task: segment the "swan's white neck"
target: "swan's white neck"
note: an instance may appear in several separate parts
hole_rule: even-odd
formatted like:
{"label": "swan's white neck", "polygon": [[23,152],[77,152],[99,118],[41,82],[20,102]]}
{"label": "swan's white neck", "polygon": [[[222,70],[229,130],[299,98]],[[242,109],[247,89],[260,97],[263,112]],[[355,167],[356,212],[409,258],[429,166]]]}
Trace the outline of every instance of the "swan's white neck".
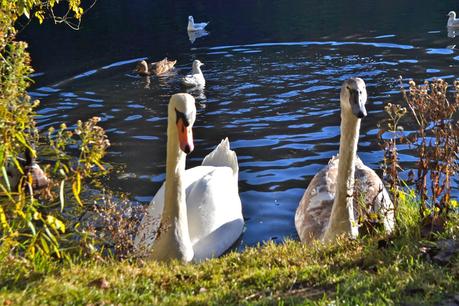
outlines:
{"label": "swan's white neck", "polygon": [[335,200],[334,201],[329,222],[324,234],[323,240],[327,241],[334,240],[339,235],[344,233],[354,238],[358,235],[358,229],[354,219],[353,208],[354,177],[356,156],[360,127],[360,119],[358,119],[349,111],[343,110],[341,113],[341,133],[339,153],[339,159]]}
{"label": "swan's white neck", "polygon": [[159,234],[156,239],[153,248],[153,257],[157,259],[180,259],[184,261],[190,261],[194,255],[192,245],[190,239],[188,227],[186,200],[185,190],[182,177],[185,171],[186,154],[179,149],[177,130],[173,117],[169,114],[167,135],[168,133],[167,150],[166,181],[165,186],[165,203],[160,225]]}

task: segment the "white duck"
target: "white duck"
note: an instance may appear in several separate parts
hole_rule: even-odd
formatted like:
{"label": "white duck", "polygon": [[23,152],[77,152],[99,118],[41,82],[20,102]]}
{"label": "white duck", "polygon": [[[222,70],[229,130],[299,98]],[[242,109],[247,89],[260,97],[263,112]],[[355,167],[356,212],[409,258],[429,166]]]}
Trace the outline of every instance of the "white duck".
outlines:
{"label": "white duck", "polygon": [[192,260],[198,262],[208,258],[220,256],[238,239],[242,232],[244,222],[242,215],[240,198],[238,192],[238,165],[236,153],[230,150],[228,139],[223,140],[211,153],[204,158],[202,165],[185,171],[186,154],[190,153],[193,149],[192,128],[196,115],[195,101],[192,95],[182,93],[171,96],[168,108],[168,128],[166,180],[152,200],[142,221],[134,242],[134,247],[140,254],[148,255],[157,260],[165,260],[178,259],[187,262]]}
{"label": "white duck", "polygon": [[189,16],[188,18],[188,22],[187,31],[190,32],[196,31],[200,31],[204,30],[206,26],[207,26],[209,22],[195,23],[194,20],[193,16]]}
{"label": "white duck", "polygon": [[187,75],[181,80],[183,85],[190,87],[205,87],[206,82],[203,74],[200,67],[204,65],[203,63],[198,60],[194,60],[192,66],[192,70],[191,74]]}
{"label": "white duck", "polygon": [[456,18],[456,15],[455,11],[450,11],[447,16],[449,16],[449,18],[447,22],[447,27],[450,28],[459,28],[459,19]]}
{"label": "white duck", "polygon": [[378,213],[381,217],[386,231],[391,232],[394,226],[394,216],[393,205],[381,180],[375,172],[363,164],[361,160],[356,156],[361,119],[367,115],[365,105],[367,98],[367,94],[364,81],[359,78],[351,78],[342,85],[340,96],[341,112],[341,134],[339,156],[331,159],[328,165],[315,175],[305,192],[300,202],[295,215],[295,225],[301,241],[306,242],[316,239],[327,241],[332,241],[341,234],[347,234],[352,237],[357,237],[358,231],[355,216],[358,207],[354,208],[358,201],[353,198],[355,180],[355,187],[364,197],[363,202],[369,211]]}

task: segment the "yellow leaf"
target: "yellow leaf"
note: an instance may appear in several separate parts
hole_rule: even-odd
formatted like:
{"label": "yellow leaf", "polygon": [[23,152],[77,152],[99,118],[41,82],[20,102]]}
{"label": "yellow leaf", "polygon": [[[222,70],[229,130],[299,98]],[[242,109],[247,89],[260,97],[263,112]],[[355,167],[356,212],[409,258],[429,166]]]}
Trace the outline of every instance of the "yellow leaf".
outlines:
{"label": "yellow leaf", "polygon": [[41,24],[42,24],[44,20],[44,18],[43,11],[36,11],[35,14],[34,14],[37,19],[38,19],[40,25]]}
{"label": "yellow leaf", "polygon": [[46,223],[52,228],[57,231],[59,230],[63,233],[65,233],[65,225],[62,221],[55,217],[51,215],[48,215],[46,219]]}
{"label": "yellow leaf", "polygon": [[40,213],[36,211],[35,213],[34,211],[33,218],[34,220],[38,220],[41,219],[41,214]]}
{"label": "yellow leaf", "polygon": [[73,194],[76,200],[80,206],[83,206],[83,204],[80,199],[77,185],[78,185],[76,181],[74,183],[73,181],[72,188]]}
{"label": "yellow leaf", "polygon": [[103,171],[105,171],[106,170],[100,162],[96,161],[93,162]]}
{"label": "yellow leaf", "polygon": [[375,221],[377,221],[379,218],[378,214],[373,212],[374,213],[370,213],[369,216],[370,220]]}
{"label": "yellow leaf", "polygon": [[80,194],[81,190],[81,177],[79,172],[77,172],[76,180],[77,184],[77,193]]}
{"label": "yellow leaf", "polygon": [[1,205],[0,208],[0,224],[1,224],[3,229],[5,230],[9,230],[10,229],[9,225],[7,221],[6,214],[5,214],[3,209]]}
{"label": "yellow leaf", "polygon": [[406,202],[406,194],[403,192],[399,192],[399,198],[402,202]]}

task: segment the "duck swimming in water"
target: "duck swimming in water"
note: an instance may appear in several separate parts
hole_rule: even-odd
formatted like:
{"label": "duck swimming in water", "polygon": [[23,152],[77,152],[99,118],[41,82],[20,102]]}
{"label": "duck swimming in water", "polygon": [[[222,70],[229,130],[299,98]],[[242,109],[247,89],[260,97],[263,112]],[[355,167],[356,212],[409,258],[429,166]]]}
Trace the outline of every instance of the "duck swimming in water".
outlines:
{"label": "duck swimming in water", "polygon": [[149,65],[148,64],[145,60],[140,61],[137,65],[135,71],[138,74],[142,76],[149,76],[153,74],[157,75],[158,76],[163,74],[173,69],[177,61],[176,60],[172,61],[168,61],[167,57],[162,60],[157,62],[154,62]]}

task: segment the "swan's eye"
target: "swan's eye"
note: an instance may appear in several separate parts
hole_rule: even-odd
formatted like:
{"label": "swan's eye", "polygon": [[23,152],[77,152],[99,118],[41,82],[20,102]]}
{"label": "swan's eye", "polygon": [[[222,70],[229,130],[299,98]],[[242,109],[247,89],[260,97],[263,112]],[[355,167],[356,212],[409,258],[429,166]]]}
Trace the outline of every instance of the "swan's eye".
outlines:
{"label": "swan's eye", "polygon": [[190,124],[187,118],[184,113],[181,112],[176,109],[175,108],[176,114],[176,123],[178,123],[179,119],[182,119],[183,123],[185,127],[188,127]]}

